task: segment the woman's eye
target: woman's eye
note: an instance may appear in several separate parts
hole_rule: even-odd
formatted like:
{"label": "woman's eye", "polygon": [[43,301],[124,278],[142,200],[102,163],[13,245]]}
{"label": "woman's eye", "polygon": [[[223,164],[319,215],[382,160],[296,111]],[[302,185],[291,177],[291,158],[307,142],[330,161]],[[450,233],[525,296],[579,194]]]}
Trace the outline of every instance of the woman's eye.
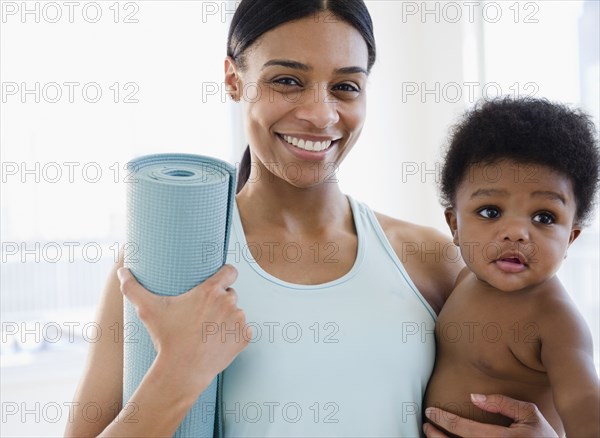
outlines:
{"label": "woman's eye", "polygon": [[500,216],[500,211],[496,208],[491,207],[487,207],[478,211],[478,214],[483,217],[492,219],[496,218]]}
{"label": "woman's eye", "polygon": [[273,80],[275,81],[272,82],[279,85],[291,86],[300,85],[298,81],[296,79],[288,77],[284,77]]}
{"label": "woman's eye", "polygon": [[543,224],[552,224],[556,221],[553,215],[549,213],[538,213],[540,214],[536,214],[533,218],[533,221]]}
{"label": "woman's eye", "polygon": [[351,92],[357,93],[360,92],[360,88],[352,84],[348,83],[343,83],[335,86],[332,88],[336,91]]}

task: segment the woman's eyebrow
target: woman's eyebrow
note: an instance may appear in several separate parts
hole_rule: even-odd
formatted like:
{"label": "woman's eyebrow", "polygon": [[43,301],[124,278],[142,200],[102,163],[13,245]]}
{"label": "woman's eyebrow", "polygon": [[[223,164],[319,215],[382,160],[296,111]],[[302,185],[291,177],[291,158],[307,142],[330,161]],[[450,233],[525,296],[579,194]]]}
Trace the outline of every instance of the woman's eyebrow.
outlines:
{"label": "woman's eyebrow", "polygon": [[313,68],[305,64],[296,61],[281,59],[274,59],[266,62],[261,69],[261,71],[270,66],[281,66],[285,67],[299,70],[304,71],[309,71]]}
{"label": "woman's eyebrow", "polygon": [[341,74],[350,74],[361,73],[365,75],[366,76],[368,76],[368,72],[364,68],[356,66],[351,66],[353,67],[346,67],[340,68],[335,70],[336,73]]}
{"label": "woman's eyebrow", "polygon": [[[262,66],[261,71],[268,67],[273,66],[281,66],[298,70],[306,72],[314,70],[312,67],[297,61],[282,59],[274,59],[268,61]],[[343,67],[335,70],[335,74],[348,74],[361,73],[368,76],[368,72],[364,68],[356,66],[352,66],[348,67]]]}

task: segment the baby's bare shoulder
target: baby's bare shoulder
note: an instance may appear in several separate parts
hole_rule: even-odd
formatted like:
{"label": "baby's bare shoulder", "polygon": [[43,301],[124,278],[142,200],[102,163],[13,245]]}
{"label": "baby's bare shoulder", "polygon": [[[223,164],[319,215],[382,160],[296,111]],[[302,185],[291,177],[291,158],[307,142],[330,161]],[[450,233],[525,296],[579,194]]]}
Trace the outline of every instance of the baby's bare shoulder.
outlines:
{"label": "baby's bare shoulder", "polygon": [[569,339],[580,338],[584,343],[589,336],[589,328],[567,290],[563,286],[555,276],[545,287],[544,290],[539,293],[537,310],[540,332],[543,338],[549,336]]}

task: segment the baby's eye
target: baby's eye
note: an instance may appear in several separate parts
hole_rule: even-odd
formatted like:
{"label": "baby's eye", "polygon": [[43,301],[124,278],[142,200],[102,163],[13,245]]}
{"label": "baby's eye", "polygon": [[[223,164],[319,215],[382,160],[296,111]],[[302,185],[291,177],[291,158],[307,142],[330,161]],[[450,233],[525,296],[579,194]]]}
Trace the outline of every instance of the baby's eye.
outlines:
{"label": "baby's eye", "polygon": [[556,221],[553,215],[549,213],[545,212],[541,213],[537,213],[533,218],[533,221],[543,224],[547,225],[552,224]]}
{"label": "baby's eye", "polygon": [[494,207],[486,207],[481,209],[478,212],[479,215],[486,218],[492,219],[496,218],[500,216],[500,210]]}

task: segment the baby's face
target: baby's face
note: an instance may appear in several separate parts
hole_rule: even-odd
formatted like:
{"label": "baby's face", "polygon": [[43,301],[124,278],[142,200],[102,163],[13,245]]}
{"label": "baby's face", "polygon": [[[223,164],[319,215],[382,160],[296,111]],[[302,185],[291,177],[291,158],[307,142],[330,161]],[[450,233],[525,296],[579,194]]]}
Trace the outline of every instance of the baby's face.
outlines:
{"label": "baby's face", "polygon": [[454,207],[446,210],[446,218],[453,234],[454,242],[460,246],[463,259],[477,278],[500,290],[509,292],[540,284],[554,275],[565,257],[570,244],[578,235],[580,230],[574,223],[576,207],[571,181],[564,175],[544,166],[504,161],[494,164],[472,165],[457,190]]}

